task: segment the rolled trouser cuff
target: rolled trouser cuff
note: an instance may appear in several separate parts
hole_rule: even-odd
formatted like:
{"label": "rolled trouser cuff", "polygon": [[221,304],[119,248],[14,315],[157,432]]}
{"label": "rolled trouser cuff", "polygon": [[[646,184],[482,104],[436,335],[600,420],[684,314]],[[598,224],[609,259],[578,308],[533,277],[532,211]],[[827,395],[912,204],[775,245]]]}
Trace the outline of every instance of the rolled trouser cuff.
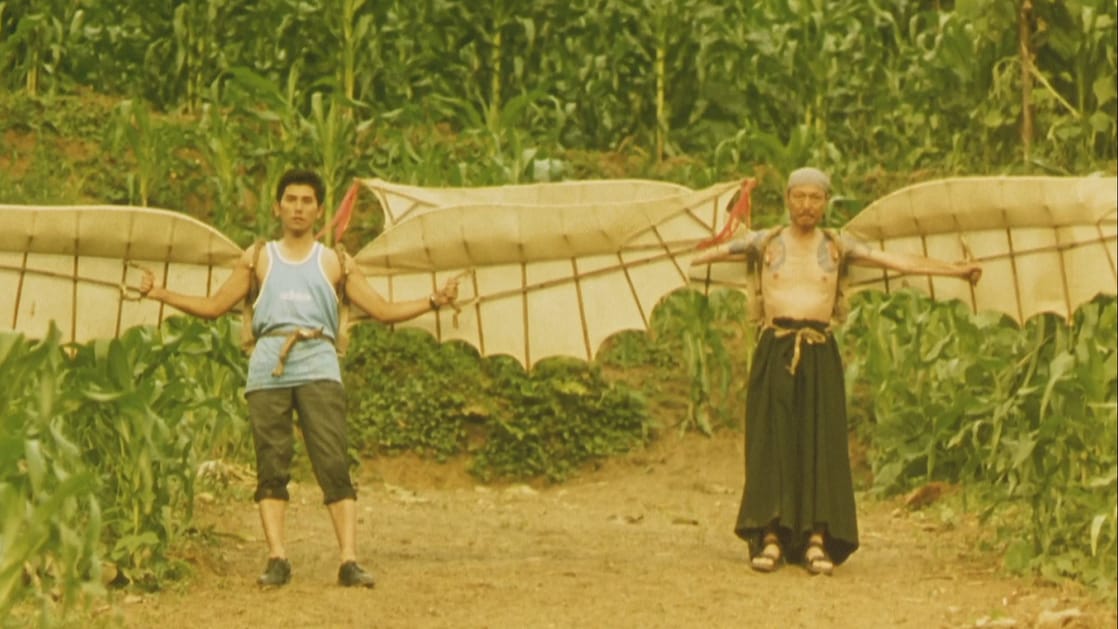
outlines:
{"label": "rolled trouser cuff", "polygon": [[259,502],[266,499],[289,501],[290,497],[287,487],[287,479],[275,479],[258,483],[254,496],[254,501]]}
{"label": "rolled trouser cuff", "polygon": [[344,488],[339,488],[335,490],[328,491],[324,489],[324,504],[329,505],[347,499],[356,500],[356,490],[351,486]]}

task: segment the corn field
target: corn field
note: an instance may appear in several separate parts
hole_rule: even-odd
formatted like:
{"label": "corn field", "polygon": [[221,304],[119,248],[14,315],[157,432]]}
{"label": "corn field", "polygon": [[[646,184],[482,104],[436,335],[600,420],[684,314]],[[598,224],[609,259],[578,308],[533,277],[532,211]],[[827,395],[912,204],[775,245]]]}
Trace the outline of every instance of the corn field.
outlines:
{"label": "corn field", "polygon": [[[808,162],[828,167],[854,191],[873,173],[1089,172],[1116,159],[1116,8],[1109,0],[830,0],[703,1],[697,0],[498,0],[482,5],[450,0],[333,0],[329,2],[196,0],[167,3],[60,0],[7,0],[0,4],[0,86],[41,99],[86,88],[192,118],[198,136],[182,139],[214,179],[203,183],[215,207],[231,208],[252,194],[274,160],[320,164],[337,191],[353,177],[373,174],[420,183],[500,183],[545,176],[572,151],[632,151],[654,162],[702,159],[673,175],[696,184],[760,167],[781,173]],[[187,168],[166,151],[149,154],[162,130],[122,110],[116,149],[130,152],[128,200],[172,204],[163,181]],[[448,151],[448,134],[459,147]]]}

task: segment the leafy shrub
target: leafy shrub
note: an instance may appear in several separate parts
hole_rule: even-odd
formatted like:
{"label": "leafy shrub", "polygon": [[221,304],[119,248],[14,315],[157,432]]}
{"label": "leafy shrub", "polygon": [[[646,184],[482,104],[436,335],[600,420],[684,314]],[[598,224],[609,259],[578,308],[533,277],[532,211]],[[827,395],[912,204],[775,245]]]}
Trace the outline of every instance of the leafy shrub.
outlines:
{"label": "leafy shrub", "polygon": [[649,437],[648,419],[639,396],[622,384],[609,384],[595,367],[561,361],[545,361],[527,373],[513,360],[503,356],[482,360],[471,347],[455,343],[439,346],[430,335],[416,330],[390,331],[373,323],[355,328],[345,372],[355,447],[390,452],[410,450],[442,460],[461,454],[472,455],[471,471],[481,478],[521,479],[544,476],[555,481],[566,477],[582,464],[593,459],[624,451]]}
{"label": "leafy shrub", "polygon": [[1118,325],[1118,307],[1114,298],[1101,298],[1080,308],[1068,324],[1046,315],[1035,317],[1019,329],[993,314],[970,315],[957,303],[936,303],[908,292],[887,296],[868,294],[859,297],[846,335],[853,409],[870,409],[854,417],[860,433],[869,440],[877,490],[891,493],[932,479],[997,488],[994,502],[982,510],[983,517],[1002,525],[994,527],[1010,569],[1035,571],[1051,578],[1072,577],[1110,587],[1118,571],[1115,549],[1118,545],[1118,405],[1118,351],[1114,331]]}
{"label": "leafy shrub", "polygon": [[491,419],[484,444],[474,455],[471,470],[483,479],[543,476],[553,481],[563,480],[585,463],[626,451],[646,441],[650,435],[650,426],[642,397],[625,386],[607,383],[597,368],[560,359],[541,361],[531,372],[525,373],[512,361],[497,361],[492,376],[495,389],[504,392],[506,409]]}
{"label": "leafy shrub", "polygon": [[487,416],[489,412],[481,377],[479,357],[473,349],[461,344],[450,344],[440,347],[430,335],[415,329],[392,330],[385,326],[370,323],[354,327],[344,372],[350,411],[350,427],[353,445],[360,450],[378,450],[389,452],[414,451],[444,460],[465,450],[467,435],[466,422]]}

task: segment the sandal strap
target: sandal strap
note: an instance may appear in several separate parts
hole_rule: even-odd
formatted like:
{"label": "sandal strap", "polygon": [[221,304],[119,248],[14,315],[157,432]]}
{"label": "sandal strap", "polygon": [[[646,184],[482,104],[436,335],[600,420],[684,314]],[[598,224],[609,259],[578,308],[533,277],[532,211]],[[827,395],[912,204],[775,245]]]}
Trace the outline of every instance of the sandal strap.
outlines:
{"label": "sandal strap", "polygon": [[[821,543],[810,542],[805,550],[804,556],[806,560],[812,563],[821,562],[834,563],[829,554]],[[812,553],[813,550],[817,550],[818,553]]]}

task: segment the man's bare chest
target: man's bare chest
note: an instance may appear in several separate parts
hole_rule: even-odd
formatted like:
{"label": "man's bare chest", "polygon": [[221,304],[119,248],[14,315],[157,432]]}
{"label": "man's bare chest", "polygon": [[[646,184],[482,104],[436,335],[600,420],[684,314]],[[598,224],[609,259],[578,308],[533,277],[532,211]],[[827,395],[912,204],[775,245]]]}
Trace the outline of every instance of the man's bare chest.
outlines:
{"label": "man's bare chest", "polygon": [[839,272],[840,258],[838,247],[829,239],[820,234],[813,241],[805,242],[788,241],[780,235],[769,242],[763,254],[763,272],[766,282],[797,284],[808,282],[832,286],[837,280]]}

